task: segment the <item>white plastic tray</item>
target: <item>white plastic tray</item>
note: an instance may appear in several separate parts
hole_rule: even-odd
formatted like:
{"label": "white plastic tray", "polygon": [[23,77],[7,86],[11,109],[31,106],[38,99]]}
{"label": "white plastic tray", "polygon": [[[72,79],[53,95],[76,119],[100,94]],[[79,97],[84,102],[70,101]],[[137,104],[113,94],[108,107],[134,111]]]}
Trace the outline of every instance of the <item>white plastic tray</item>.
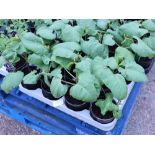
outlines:
{"label": "white plastic tray", "polygon": [[[43,102],[51,106],[70,115],[87,123],[100,129],[105,131],[109,131],[109,130],[113,129],[117,121],[117,119],[115,119],[110,123],[106,124],[102,124],[92,119],[89,113],[89,110],[85,110],[87,109],[77,112],[76,112],[66,107],[67,106],[63,103],[63,99],[65,98],[62,98],[56,101],[53,101],[46,98],[42,95],[42,93],[41,89],[32,90],[28,90],[23,87],[22,86],[21,84],[19,87],[20,91],[21,91],[26,94]],[[126,99],[122,100],[119,106],[120,109],[123,109],[123,107],[128,97]],[[133,87],[134,83],[130,83],[132,84],[128,85],[128,93],[129,95]]]}
{"label": "white plastic tray", "polygon": [[[77,112],[74,111],[66,107],[66,106],[63,101],[64,99],[63,97],[60,99],[56,101],[50,100],[46,98],[42,95],[42,93],[41,89],[31,90],[25,89],[20,83],[19,90],[22,92],[28,95],[45,103],[70,115],[91,125],[104,131],[108,131],[114,128],[115,125],[117,121],[117,119],[115,119],[110,123],[106,124],[102,124],[92,119],[89,113],[89,110],[84,110]],[[134,82],[133,82],[128,85],[128,95],[125,99],[121,101],[119,106],[120,110],[122,110],[131,91],[134,85]],[[8,72],[6,71],[5,67],[2,67],[0,70],[0,74],[5,75],[3,76],[7,75]]]}

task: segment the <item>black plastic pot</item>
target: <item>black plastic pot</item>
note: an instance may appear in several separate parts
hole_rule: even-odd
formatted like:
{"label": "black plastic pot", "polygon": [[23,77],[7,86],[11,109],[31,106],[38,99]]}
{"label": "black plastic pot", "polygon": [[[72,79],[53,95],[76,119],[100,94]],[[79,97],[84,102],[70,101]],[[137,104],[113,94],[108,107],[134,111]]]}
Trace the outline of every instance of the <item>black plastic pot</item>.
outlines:
{"label": "black plastic pot", "polygon": [[[38,84],[24,84],[23,80],[21,83],[23,87],[30,90],[34,90],[38,88],[40,88],[40,78],[37,83]],[[30,73],[32,71],[36,70],[38,74],[40,71],[41,70],[36,68],[38,67],[34,66],[30,66],[28,65],[26,66],[21,70],[25,73],[23,74],[26,75]]]}
{"label": "black plastic pot", "polygon": [[155,60],[155,58],[150,58],[152,59],[142,57],[138,60],[135,61],[144,68],[146,74],[147,73],[148,73],[152,67]]}
{"label": "black plastic pot", "polygon": [[81,111],[85,109],[89,109],[90,105],[90,103],[88,102],[84,102],[76,99],[71,96],[70,97],[69,91],[68,91],[65,96],[64,102],[67,107],[72,110],[77,111]]}
{"label": "black plastic pot", "polygon": [[52,94],[49,87],[47,85],[43,80],[41,83],[41,85],[42,93],[44,97],[49,99],[52,100],[57,100],[61,98],[55,98]]}
{"label": "black plastic pot", "polygon": [[36,84],[24,84],[23,81],[21,83],[23,87],[29,90],[34,90],[38,88],[38,83]]}
{"label": "black plastic pot", "polygon": [[132,82],[131,81],[126,80],[126,84],[128,85]]}
{"label": "black plastic pot", "polygon": [[99,107],[95,105],[95,103],[93,103],[92,105],[91,103],[90,110],[90,116],[96,121],[102,124],[106,124],[112,122],[114,119],[113,113],[111,111],[107,112],[104,116],[101,114],[101,111]]}

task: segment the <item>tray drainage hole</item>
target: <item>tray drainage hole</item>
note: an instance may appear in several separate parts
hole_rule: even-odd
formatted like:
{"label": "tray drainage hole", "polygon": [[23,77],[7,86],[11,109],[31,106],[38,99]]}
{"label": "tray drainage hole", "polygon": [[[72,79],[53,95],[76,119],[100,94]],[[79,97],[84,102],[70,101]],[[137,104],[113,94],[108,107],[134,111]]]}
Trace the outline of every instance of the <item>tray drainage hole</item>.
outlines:
{"label": "tray drainage hole", "polygon": [[24,120],[26,124],[30,124],[30,121],[26,119],[24,119]]}

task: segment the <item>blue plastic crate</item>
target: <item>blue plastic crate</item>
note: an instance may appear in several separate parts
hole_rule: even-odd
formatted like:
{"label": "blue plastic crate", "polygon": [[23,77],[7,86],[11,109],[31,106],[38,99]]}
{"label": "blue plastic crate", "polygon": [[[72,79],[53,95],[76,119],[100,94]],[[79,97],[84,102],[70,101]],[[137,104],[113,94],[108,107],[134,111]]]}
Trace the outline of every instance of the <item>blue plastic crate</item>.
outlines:
{"label": "blue plastic crate", "polygon": [[[121,119],[118,120],[115,126],[112,130],[108,131],[103,131],[99,129],[73,117],[44,103],[25,94],[21,92],[17,89],[13,89],[8,96],[7,94],[6,94],[2,91],[0,91],[0,112],[8,116],[21,122],[31,128],[38,131],[43,134],[60,134],[64,135],[69,134],[111,134],[113,135],[122,134],[128,120],[131,111],[134,105],[136,97],[139,91],[142,84],[140,83],[136,83],[133,88],[122,111],[122,115]],[[0,76],[0,83],[1,83],[3,76]]]}

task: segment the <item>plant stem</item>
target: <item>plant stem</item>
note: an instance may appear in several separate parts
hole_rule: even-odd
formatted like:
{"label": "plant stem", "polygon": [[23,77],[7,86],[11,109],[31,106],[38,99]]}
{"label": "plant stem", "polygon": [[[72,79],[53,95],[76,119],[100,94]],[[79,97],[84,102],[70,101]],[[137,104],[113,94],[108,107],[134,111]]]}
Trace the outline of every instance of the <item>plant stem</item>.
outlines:
{"label": "plant stem", "polygon": [[75,85],[75,84],[62,80],[61,81],[67,84],[74,85]]}
{"label": "plant stem", "polygon": [[73,76],[71,77],[75,79],[73,80],[76,80],[76,76],[75,78],[67,69],[65,69],[67,73],[71,76]]}

